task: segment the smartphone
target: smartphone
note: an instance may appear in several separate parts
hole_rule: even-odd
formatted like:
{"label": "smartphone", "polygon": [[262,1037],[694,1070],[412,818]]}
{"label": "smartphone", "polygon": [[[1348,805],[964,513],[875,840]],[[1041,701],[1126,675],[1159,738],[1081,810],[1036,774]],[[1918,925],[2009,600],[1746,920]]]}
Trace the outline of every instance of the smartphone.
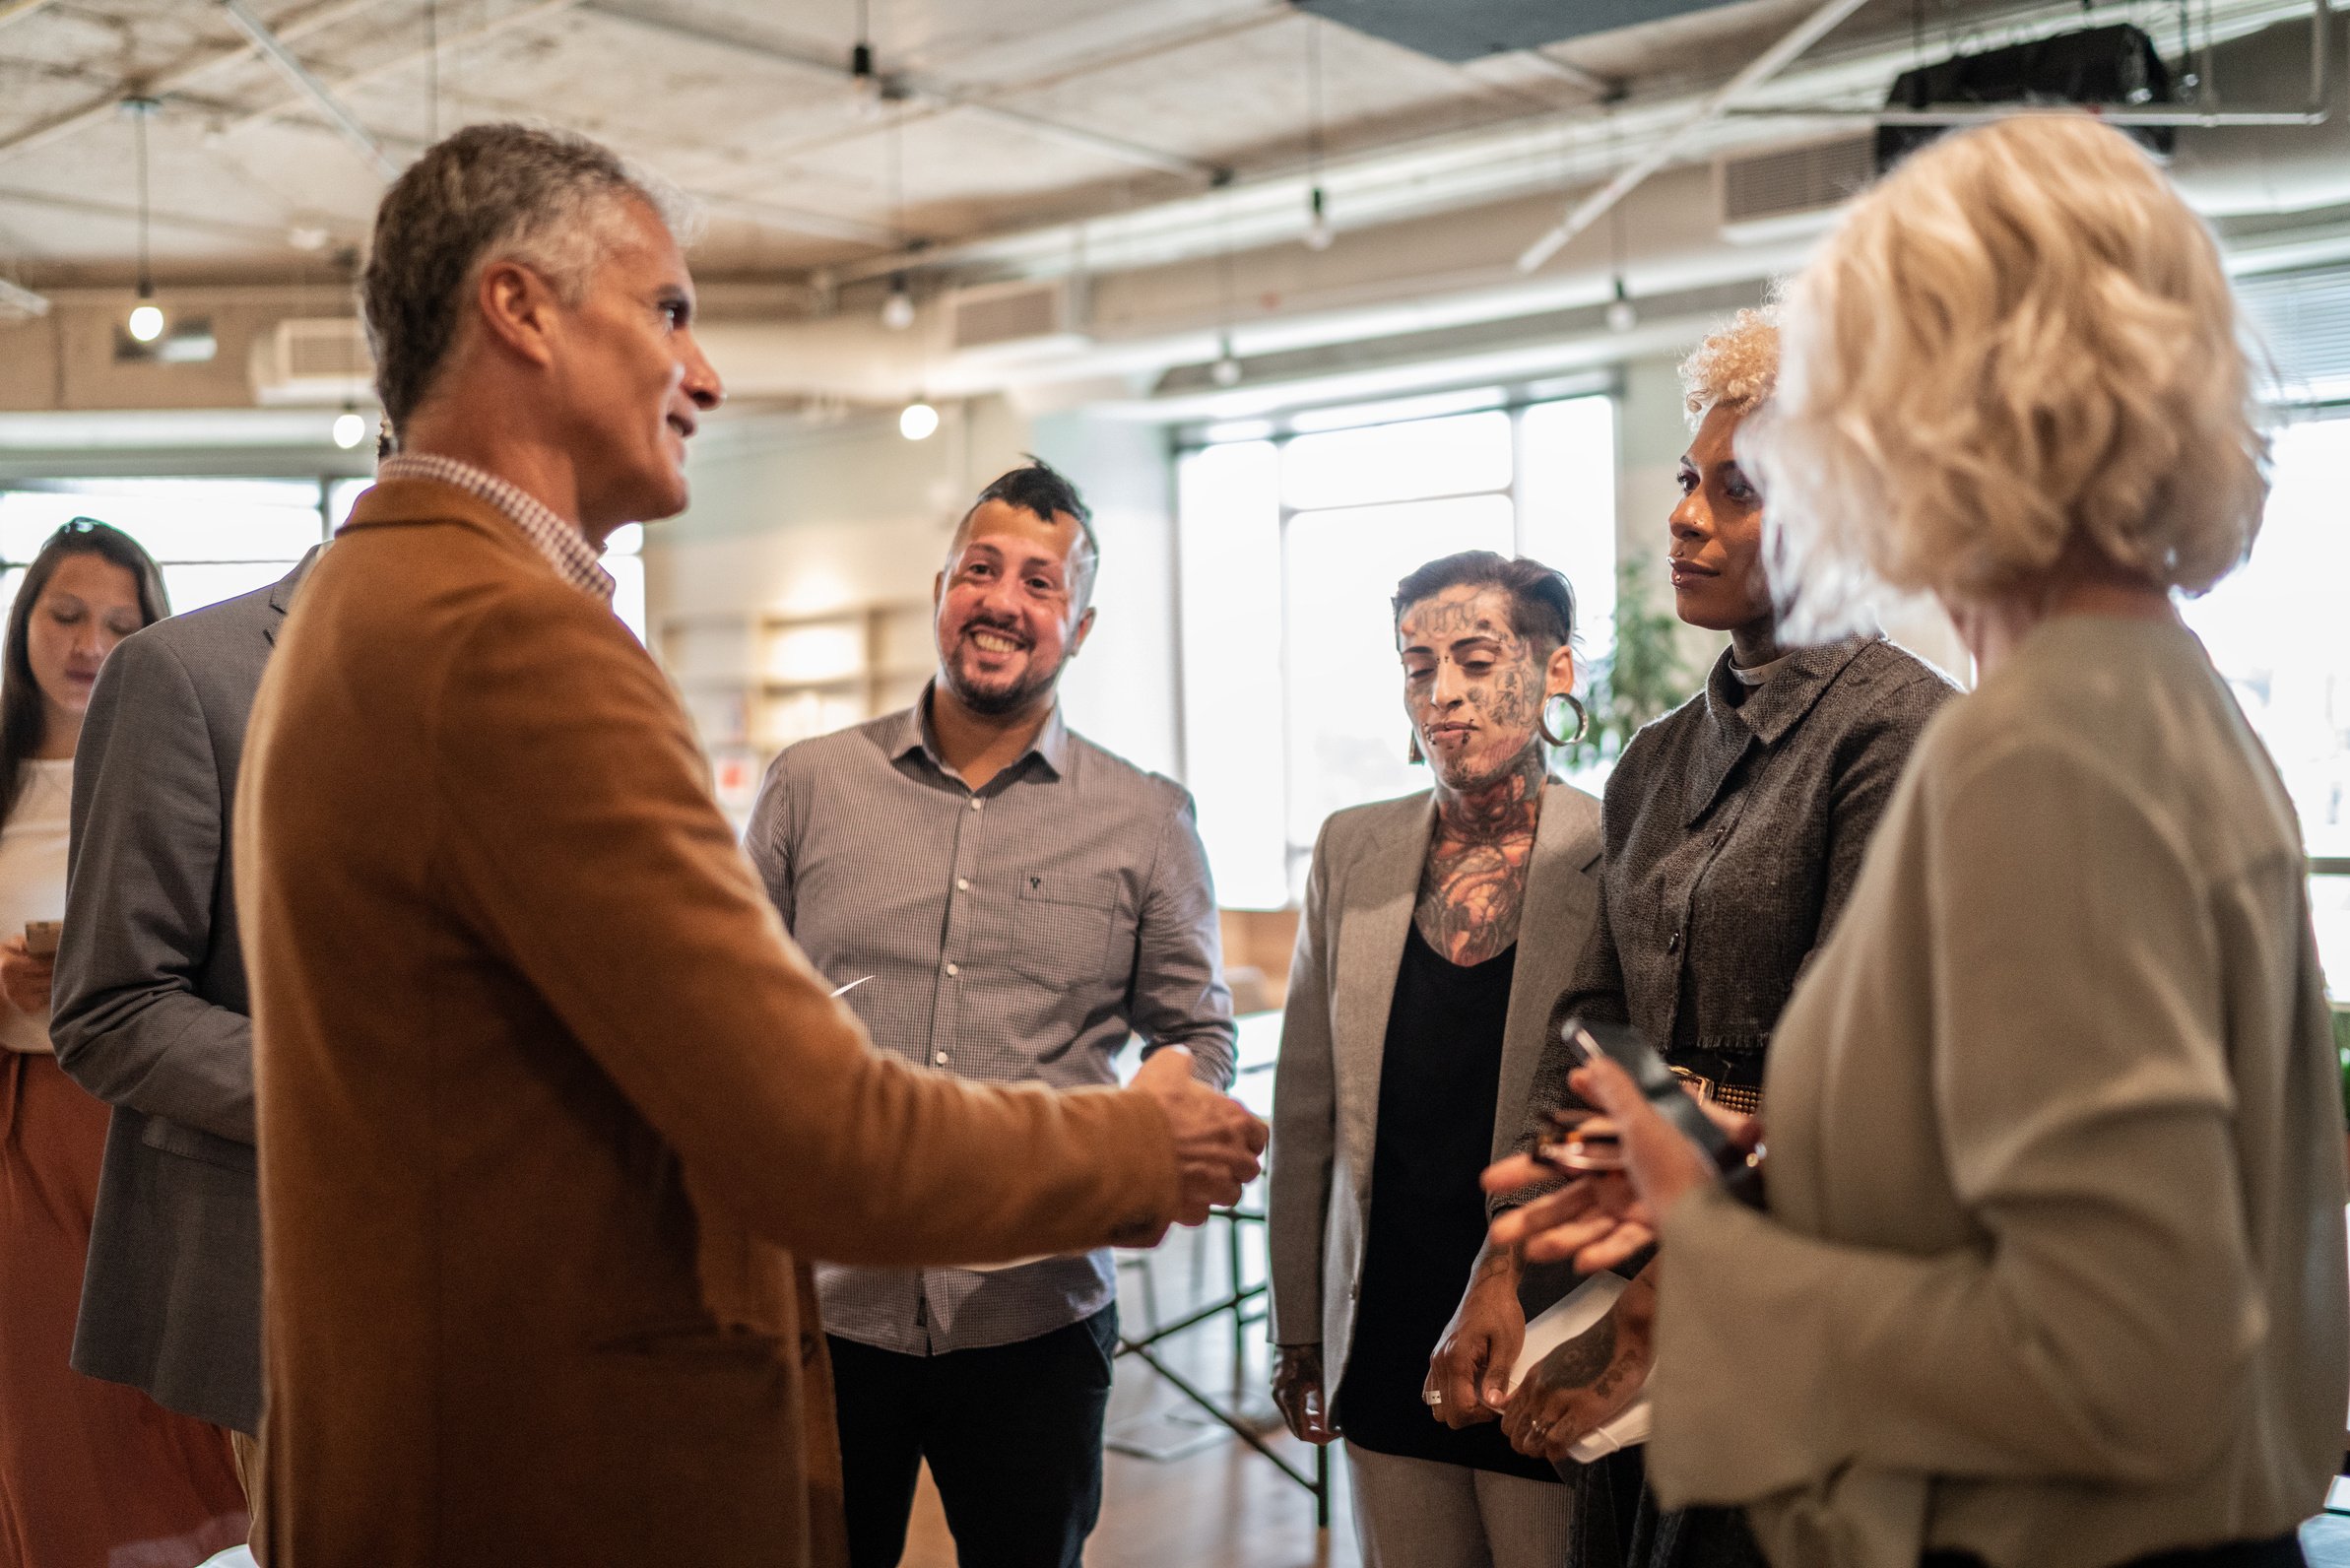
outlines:
{"label": "smartphone", "polygon": [[1582,1107],[1553,1109],[1544,1113],[1543,1120],[1549,1139],[1536,1143],[1534,1152],[1536,1161],[1568,1175],[1622,1169],[1624,1162],[1619,1134],[1596,1112]]}
{"label": "smartphone", "polygon": [[[1669,1067],[1638,1031],[1625,1025],[1586,1020],[1577,1015],[1559,1024],[1561,1041],[1580,1067],[1603,1056],[1626,1071],[1652,1105],[1711,1158],[1730,1194],[1754,1207],[1761,1207],[1760,1153],[1738,1146],[1681,1086]],[[1621,1145],[1593,1148],[1587,1157],[1601,1158],[1612,1151],[1615,1162],[1612,1166],[1594,1163],[1579,1168],[1595,1170],[1622,1167]],[[1580,1149],[1595,1143],[1588,1133],[1577,1140],[1570,1127],[1568,1142]],[[1566,1162],[1566,1145],[1562,1145],[1560,1164]]]}

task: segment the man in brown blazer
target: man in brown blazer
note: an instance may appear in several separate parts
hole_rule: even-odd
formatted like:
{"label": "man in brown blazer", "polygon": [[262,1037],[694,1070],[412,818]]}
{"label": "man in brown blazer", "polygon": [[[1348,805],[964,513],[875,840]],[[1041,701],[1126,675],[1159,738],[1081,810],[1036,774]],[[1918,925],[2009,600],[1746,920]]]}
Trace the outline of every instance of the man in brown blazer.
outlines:
{"label": "man in brown blazer", "polygon": [[363,293],[381,391],[400,447],[307,584],[256,702],[236,815],[237,892],[253,981],[267,1346],[257,1543],[271,1565],[831,1564],[843,1558],[827,1370],[805,1261],[958,1265],[1155,1240],[1172,1220],[1196,1221],[1255,1173],[1263,1127],[1192,1078],[1184,1052],[1161,1052],[1130,1089],[1054,1093],[968,1084],[881,1058],[790,944],[713,802],[685,720],[655,665],[612,613],[597,549],[615,527],[683,508],[685,443],[721,387],[690,336],[691,284],[656,195],[596,145],[515,126],[471,127],[424,154],[384,199]]}

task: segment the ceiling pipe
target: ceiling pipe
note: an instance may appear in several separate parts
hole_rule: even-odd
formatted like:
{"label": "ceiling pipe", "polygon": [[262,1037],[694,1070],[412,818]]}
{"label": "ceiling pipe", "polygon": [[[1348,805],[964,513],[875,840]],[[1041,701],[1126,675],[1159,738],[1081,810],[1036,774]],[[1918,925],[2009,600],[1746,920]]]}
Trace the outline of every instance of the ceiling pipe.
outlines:
{"label": "ceiling pipe", "polygon": [[342,101],[297,60],[289,47],[238,0],[218,0],[222,10],[274,67],[313,101],[344,137],[386,182],[398,176],[399,164]]}
{"label": "ceiling pipe", "polygon": [[[1228,176],[1220,165],[1038,116],[991,100],[987,97],[921,74],[882,71],[883,91],[982,115],[1044,139],[1099,156],[1163,172],[1212,180]],[[590,15],[745,53],[840,82],[849,75],[840,62],[757,39],[633,9],[616,0],[591,0],[582,9]]]}
{"label": "ceiling pipe", "polygon": [[1706,127],[1719,120],[1736,100],[1790,65],[1824,34],[1865,4],[1867,0],[1829,0],[1708,97],[1689,119],[1660,140],[1599,191],[1572,209],[1559,224],[1530,245],[1517,259],[1518,270],[1530,273],[1540,267],[1649,176],[1666,164]]}
{"label": "ceiling pipe", "polygon": [[[328,90],[338,95],[426,61],[435,61],[456,51],[521,27],[542,21],[575,7],[580,0],[544,0],[539,4],[504,15],[462,33],[436,39],[431,46],[403,54],[339,78]],[[306,90],[294,98],[242,116],[224,128],[227,135],[234,136],[283,117],[315,100]]]}
{"label": "ceiling pipe", "polygon": [[[127,84],[19,132],[0,143],[0,160],[29,154],[94,124],[112,119]],[[249,40],[225,50],[218,50],[138,83],[149,96],[164,98],[223,69],[243,62],[255,52]],[[368,9],[379,0],[340,0],[313,11],[281,29],[277,36],[284,42],[335,25]]]}

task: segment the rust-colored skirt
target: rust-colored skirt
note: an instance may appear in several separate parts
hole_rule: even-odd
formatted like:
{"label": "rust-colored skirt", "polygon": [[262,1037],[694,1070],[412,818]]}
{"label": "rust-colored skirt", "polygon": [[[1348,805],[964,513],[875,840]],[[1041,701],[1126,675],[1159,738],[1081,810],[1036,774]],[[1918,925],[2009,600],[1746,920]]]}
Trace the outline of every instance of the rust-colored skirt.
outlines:
{"label": "rust-colored skirt", "polygon": [[248,1516],[225,1430],[164,1409],[138,1390],[78,1374],[69,1362],[109,1111],[65,1076],[51,1057],[0,1049],[0,1568],[188,1568],[245,1539]]}

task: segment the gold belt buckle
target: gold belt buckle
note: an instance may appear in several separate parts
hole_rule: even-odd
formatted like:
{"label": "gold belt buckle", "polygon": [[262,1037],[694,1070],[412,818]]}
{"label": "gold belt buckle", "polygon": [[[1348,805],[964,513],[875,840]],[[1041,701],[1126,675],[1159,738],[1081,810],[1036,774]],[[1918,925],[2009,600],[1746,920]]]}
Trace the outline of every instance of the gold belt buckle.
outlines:
{"label": "gold belt buckle", "polygon": [[1670,1071],[1686,1086],[1693,1087],[1702,1100],[1739,1114],[1752,1115],[1759,1112],[1761,1097],[1760,1089],[1748,1086],[1727,1084],[1678,1066],[1670,1066]]}

